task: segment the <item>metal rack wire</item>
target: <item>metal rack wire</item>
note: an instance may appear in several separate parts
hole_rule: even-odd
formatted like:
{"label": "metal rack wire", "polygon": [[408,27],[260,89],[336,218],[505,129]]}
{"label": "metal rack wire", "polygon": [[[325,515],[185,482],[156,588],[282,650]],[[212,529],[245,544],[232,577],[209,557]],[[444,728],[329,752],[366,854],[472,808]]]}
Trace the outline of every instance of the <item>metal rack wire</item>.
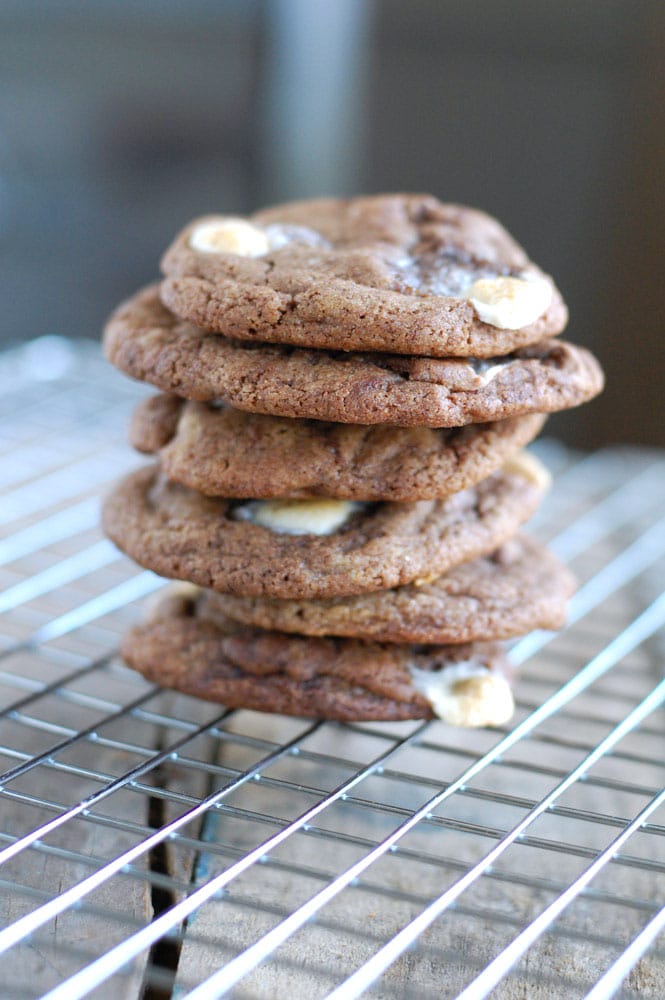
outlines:
{"label": "metal rack wire", "polygon": [[581,582],[566,631],[534,634],[514,644],[511,655],[521,667],[515,724],[501,731],[455,731],[439,723],[340,725],[234,711],[156,689],[124,667],[115,654],[119,636],[139,614],[138,603],[162,582],[125,560],[97,531],[97,495],[137,458],[121,443],[131,405],[146,391],[106,369],[95,348],[50,342],[2,357],[0,464],[0,699],[0,996],[10,998],[156,998],[385,997],[542,998],[665,997],[665,811],[663,733],[665,602],[665,457],[655,452],[616,449],[580,459],[550,444],[544,454],[557,473],[556,486],[532,528],[571,564]]}

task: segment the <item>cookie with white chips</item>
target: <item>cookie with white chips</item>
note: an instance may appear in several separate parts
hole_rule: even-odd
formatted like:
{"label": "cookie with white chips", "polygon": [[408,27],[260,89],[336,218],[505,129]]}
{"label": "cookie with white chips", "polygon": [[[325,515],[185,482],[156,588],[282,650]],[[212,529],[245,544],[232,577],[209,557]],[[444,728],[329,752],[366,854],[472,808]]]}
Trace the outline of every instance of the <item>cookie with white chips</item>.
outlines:
{"label": "cookie with white chips", "polygon": [[155,287],[149,287],[121,305],[111,317],[105,329],[104,346],[109,361],[133,377],[148,382],[163,391],[198,401],[223,401],[238,409],[281,416],[365,425],[452,427],[505,419],[526,414],[555,412],[584,403],[602,390],[603,374],[591,352],[559,339],[547,340],[492,359],[424,357],[374,353],[359,354],[232,340],[180,320],[161,304]]}
{"label": "cookie with white chips", "polygon": [[137,470],[119,483],[103,504],[104,530],[118,546],[140,564],[160,574],[235,595],[309,599],[366,593],[438,577],[454,566],[492,551],[513,535],[540,503],[550,480],[537,460],[519,455],[477,485],[445,499],[404,503],[370,503],[322,498],[303,500],[231,500],[203,495],[165,479],[157,466]]}
{"label": "cookie with white chips", "polygon": [[121,650],[126,663],[154,682],[185,693],[238,708],[343,721],[386,721],[439,718],[452,725],[470,727],[503,725],[512,717],[514,704],[509,682],[510,666],[502,649],[495,643],[421,646],[388,644],[347,639],[311,638],[252,628],[206,613],[204,595],[177,585],[154,602],[147,622],[132,629],[123,639]]}
{"label": "cookie with white chips", "polygon": [[567,309],[552,279],[533,264],[519,245],[495,219],[478,210],[441,202],[429,195],[395,194],[341,199],[324,198],[281,205],[254,213],[248,218],[209,215],[193,221],[178,236],[163,258],[162,300],[178,317],[233,338],[337,350],[374,351],[435,357],[456,356],[493,357],[558,334],[567,322]]}

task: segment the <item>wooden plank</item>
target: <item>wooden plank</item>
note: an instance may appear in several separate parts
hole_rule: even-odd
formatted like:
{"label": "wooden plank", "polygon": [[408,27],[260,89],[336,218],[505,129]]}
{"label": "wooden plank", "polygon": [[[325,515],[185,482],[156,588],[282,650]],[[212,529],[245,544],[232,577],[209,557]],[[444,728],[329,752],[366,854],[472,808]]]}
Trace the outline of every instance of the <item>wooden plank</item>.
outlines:
{"label": "wooden plank", "polygon": [[[219,740],[207,734],[188,741],[176,761],[170,760],[150,774],[149,781],[156,789],[151,804],[151,821],[153,826],[164,826],[175,821],[212,791],[214,779],[206,765],[215,762]],[[201,835],[204,817],[199,818],[180,828],[179,835],[166,841],[153,853],[152,868],[166,877],[165,885],[154,893],[155,917],[184,898],[191,888],[199,853],[195,845]],[[158,942],[152,949],[150,966],[146,970],[144,987],[153,986],[159,997],[170,997],[180,956],[180,942],[177,938]],[[162,691],[158,697],[154,710],[167,717],[200,726],[205,725],[220,712],[220,707],[169,691]],[[182,729],[175,724],[161,728],[159,740],[161,750],[166,748],[182,737]],[[175,930],[182,934],[183,927],[179,924]]]}

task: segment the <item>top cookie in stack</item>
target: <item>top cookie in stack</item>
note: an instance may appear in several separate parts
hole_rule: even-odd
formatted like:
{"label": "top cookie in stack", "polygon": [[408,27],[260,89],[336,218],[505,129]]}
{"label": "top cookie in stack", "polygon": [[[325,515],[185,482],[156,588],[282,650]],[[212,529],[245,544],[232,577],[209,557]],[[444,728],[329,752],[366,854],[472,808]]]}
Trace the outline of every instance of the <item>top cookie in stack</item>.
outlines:
{"label": "top cookie in stack", "polygon": [[122,647],[129,663],[162,683],[239,706],[345,719],[440,717],[463,724],[501,723],[512,710],[504,659],[494,640],[561,623],[572,581],[544,549],[515,534],[543,497],[546,475],[533,459],[514,454],[538,433],[548,412],[576,405],[600,392],[603,374],[589,352],[556,339],[568,317],[560,293],[497,222],[482,213],[421,196],[394,195],[295,203],[259,212],[249,219],[209,216],[194,222],[179,235],[163,259],[164,281],[120,306],[107,325],[104,345],[113,364],[168,393],[143,403],[133,418],[131,440],[141,451],[160,454],[160,464],[129,476],[106,502],[104,520],[109,535],[141,564],[204,589],[163,599],[149,623],[132,631]]}

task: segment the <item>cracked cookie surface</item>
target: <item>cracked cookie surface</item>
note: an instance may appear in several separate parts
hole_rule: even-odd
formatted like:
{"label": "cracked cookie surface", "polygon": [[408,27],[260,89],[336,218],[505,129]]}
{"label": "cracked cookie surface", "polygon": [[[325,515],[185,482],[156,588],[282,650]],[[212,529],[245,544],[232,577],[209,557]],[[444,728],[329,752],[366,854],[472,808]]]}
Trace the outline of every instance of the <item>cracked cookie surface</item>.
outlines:
{"label": "cracked cookie surface", "polygon": [[318,496],[369,501],[378,500],[409,501],[444,498],[476,483],[500,467],[509,456],[532,440],[540,431],[546,417],[536,414],[493,423],[446,429],[364,426],[291,419],[243,412],[221,404],[217,406],[184,401],[174,396],[161,395],[144,400],[134,411],[130,429],[130,441],[140,452],[157,453],[166,477],[209,496],[268,498],[297,498]]}
{"label": "cracked cookie surface", "polygon": [[178,319],[163,306],[153,285],[120,306],[107,322],[104,338],[105,354],[113,364],[136,379],[146,381],[165,392],[200,401],[222,400],[238,409],[281,416],[370,425],[457,427],[535,413],[549,413],[575,406],[597,395],[603,387],[603,373],[591,352],[560,340],[546,341],[519,350],[490,364],[454,358],[443,359],[379,354],[348,354],[275,345],[242,343],[211,334]]}
{"label": "cracked cookie surface", "polygon": [[[442,203],[430,195],[393,194],[344,199],[318,199],[277,206],[257,212],[245,220],[230,220],[254,235],[259,244],[246,251],[236,244],[234,253],[201,247],[197,234],[214,225],[215,216],[194,220],[176,239],[163,257],[161,295],[166,305],[182,318],[230,337],[335,350],[365,350],[429,356],[495,356],[559,333],[567,323],[567,309],[553,281],[528,260],[526,253],[494,218],[472,208]],[[476,280],[504,276],[546,283],[550,300],[545,310],[518,329],[502,329],[484,321],[464,293]]]}
{"label": "cracked cookie surface", "polygon": [[237,502],[207,497],[165,479],[155,465],[127,475],[109,496],[103,506],[103,527],[111,539],[136,562],[164,576],[191,582],[217,591],[246,596],[271,596],[283,598],[306,598],[350,595],[399,586],[418,579],[438,577],[449,568],[493,550],[506,541],[533,512],[542,498],[546,486],[520,470],[496,472],[479,484],[444,500],[371,504],[354,513],[343,526],[329,535],[288,535],[236,517]]}

